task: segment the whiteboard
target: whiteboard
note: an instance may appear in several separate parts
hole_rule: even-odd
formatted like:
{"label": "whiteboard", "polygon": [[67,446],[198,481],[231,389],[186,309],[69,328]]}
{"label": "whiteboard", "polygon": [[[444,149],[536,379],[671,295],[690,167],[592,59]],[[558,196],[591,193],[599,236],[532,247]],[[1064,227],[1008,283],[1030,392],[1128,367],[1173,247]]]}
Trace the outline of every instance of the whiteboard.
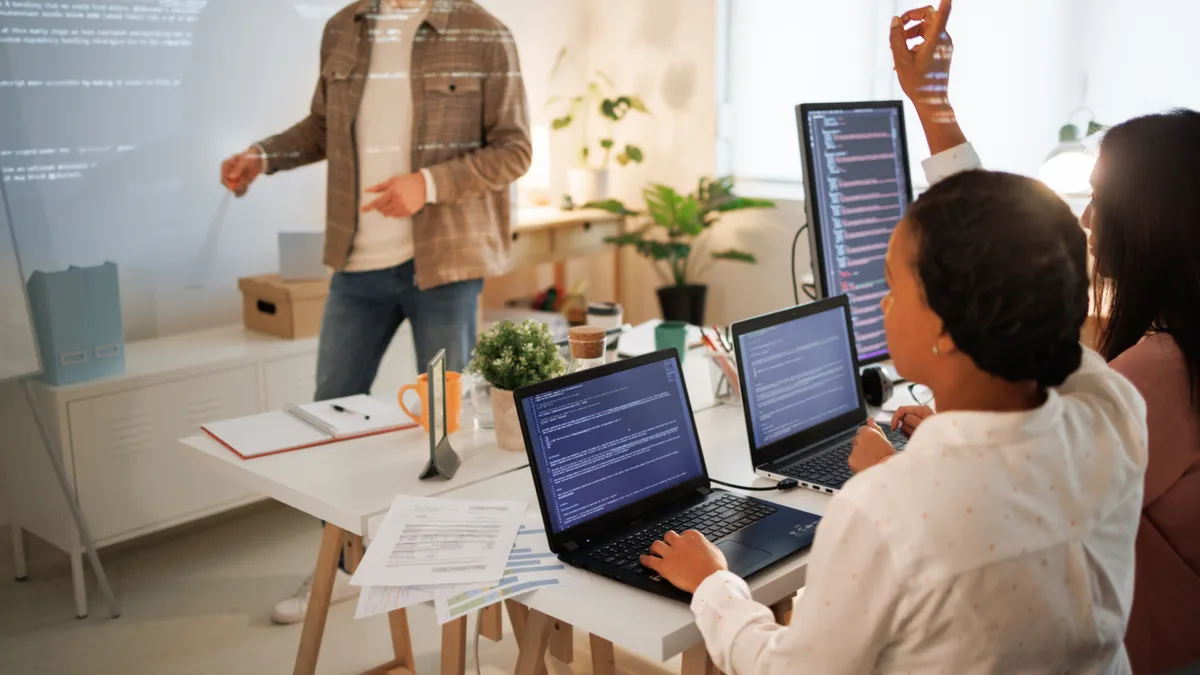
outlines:
{"label": "whiteboard", "polygon": [[36,374],[42,370],[30,313],[23,273],[18,260],[14,234],[3,184],[0,182],[0,381]]}

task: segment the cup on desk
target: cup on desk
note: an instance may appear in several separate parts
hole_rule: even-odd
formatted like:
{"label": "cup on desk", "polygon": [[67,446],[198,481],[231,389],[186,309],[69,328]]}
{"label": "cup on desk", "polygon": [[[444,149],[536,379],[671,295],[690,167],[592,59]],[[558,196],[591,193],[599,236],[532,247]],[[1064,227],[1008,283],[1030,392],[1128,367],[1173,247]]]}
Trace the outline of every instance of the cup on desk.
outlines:
{"label": "cup on desk", "polygon": [[[411,419],[427,431],[429,430],[429,414],[430,404],[428,400],[429,386],[427,374],[423,374],[418,377],[417,383],[406,385],[399,390],[398,395],[399,406]],[[445,400],[447,419],[447,433],[452,434],[458,431],[461,423],[463,390],[461,373],[447,371],[445,374],[446,382]],[[420,411],[419,415],[408,409],[404,402],[405,393],[415,389],[420,399]]]}
{"label": "cup on desk", "polygon": [[664,321],[655,327],[655,347],[657,351],[669,348],[673,348],[678,352],[681,362],[687,353],[688,323],[680,321]]}

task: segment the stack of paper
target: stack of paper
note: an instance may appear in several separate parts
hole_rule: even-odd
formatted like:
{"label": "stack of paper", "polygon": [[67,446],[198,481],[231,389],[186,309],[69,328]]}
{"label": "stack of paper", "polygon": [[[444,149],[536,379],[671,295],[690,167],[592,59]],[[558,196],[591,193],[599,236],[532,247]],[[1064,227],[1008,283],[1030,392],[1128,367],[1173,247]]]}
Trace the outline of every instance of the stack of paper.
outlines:
{"label": "stack of paper", "polygon": [[362,587],[355,618],[362,618],[433,600],[440,621],[444,623],[504,599],[539,588],[562,584],[565,567],[550,550],[539,520],[535,515],[522,524],[526,508],[525,503],[468,501],[428,498],[397,497],[350,583]]}

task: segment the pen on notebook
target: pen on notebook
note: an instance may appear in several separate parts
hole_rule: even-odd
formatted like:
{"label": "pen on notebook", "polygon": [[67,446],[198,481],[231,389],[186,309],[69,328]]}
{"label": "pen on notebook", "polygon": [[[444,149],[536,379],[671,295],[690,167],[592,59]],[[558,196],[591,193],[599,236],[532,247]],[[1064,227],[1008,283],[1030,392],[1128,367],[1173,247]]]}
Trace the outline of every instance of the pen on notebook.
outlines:
{"label": "pen on notebook", "polygon": [[331,404],[332,409],[338,412],[343,413],[348,413],[353,414],[360,415],[366,420],[370,420],[370,415],[351,410],[345,407],[338,404]]}

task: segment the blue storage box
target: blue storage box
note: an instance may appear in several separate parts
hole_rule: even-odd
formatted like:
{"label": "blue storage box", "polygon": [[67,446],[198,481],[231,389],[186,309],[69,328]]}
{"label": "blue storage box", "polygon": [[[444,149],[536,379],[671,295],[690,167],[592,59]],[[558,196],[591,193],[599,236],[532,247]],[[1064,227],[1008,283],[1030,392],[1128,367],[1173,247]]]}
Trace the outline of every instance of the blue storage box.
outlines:
{"label": "blue storage box", "polygon": [[33,319],[44,369],[39,379],[52,385],[72,384],[125,372],[124,337],[116,263],[109,262],[95,267],[71,267],[63,271],[50,273],[33,272],[27,285]]}

